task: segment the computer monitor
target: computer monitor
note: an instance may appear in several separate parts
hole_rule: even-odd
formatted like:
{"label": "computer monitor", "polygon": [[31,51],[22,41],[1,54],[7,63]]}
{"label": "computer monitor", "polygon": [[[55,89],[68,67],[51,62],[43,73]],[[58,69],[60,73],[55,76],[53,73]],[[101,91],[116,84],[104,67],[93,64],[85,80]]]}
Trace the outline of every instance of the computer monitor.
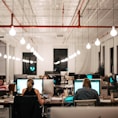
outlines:
{"label": "computer monitor", "polygon": [[[101,88],[100,83],[100,79],[93,79],[89,80],[91,81],[91,88],[96,90],[99,96],[100,94]],[[83,83],[84,79],[78,79],[74,81],[74,92],[75,94],[77,90],[81,88],[83,88]]]}
{"label": "computer monitor", "polygon": [[94,77],[93,76],[92,74],[88,74],[86,75],[89,80],[90,80]]}
{"label": "computer monitor", "polygon": [[82,79],[87,78],[86,74],[79,74],[79,78],[77,79]]}
{"label": "computer monitor", "polygon": [[56,85],[60,85],[61,83],[61,75],[54,75],[53,78],[55,86]]}
{"label": "computer monitor", "polygon": [[17,80],[18,79],[27,79],[27,74],[15,74],[14,77],[14,81],[16,84]]}
{"label": "computer monitor", "polygon": [[116,74],[115,77],[117,84],[118,82],[118,74]]}
{"label": "computer monitor", "polygon": [[76,74],[73,72],[69,72],[69,76],[74,76]]}
{"label": "computer monitor", "polygon": [[[18,94],[22,94],[22,90],[27,87],[27,80],[29,79],[17,79],[16,88]],[[33,88],[34,88],[38,89],[41,94],[42,94],[42,79],[32,79],[34,80],[34,84]]]}
{"label": "computer monitor", "polygon": [[44,79],[43,82],[43,94],[47,94],[51,96],[55,95],[54,94],[54,84],[53,79]]}

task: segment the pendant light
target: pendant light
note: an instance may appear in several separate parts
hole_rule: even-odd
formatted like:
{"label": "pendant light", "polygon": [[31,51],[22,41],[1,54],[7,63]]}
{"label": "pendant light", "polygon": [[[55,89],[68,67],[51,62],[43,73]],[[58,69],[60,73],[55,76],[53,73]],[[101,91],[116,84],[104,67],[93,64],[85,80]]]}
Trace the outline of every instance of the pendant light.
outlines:
{"label": "pendant light", "polygon": [[117,30],[115,29],[114,22],[114,0],[113,1],[113,24],[112,28],[110,32],[110,35],[114,37],[117,35]]}
{"label": "pendant light", "polygon": [[9,35],[14,36],[16,35],[16,31],[13,25],[12,25],[10,30],[9,31]]}
{"label": "pendant light", "polygon": [[12,8],[11,21],[11,29],[9,31],[9,35],[14,36],[16,35],[16,31],[13,25],[13,18],[14,14],[13,16],[14,8],[14,0],[13,0],[12,4]]}
{"label": "pendant light", "polygon": [[[86,49],[91,49],[91,46],[89,42],[89,27],[88,29],[88,42],[86,46]],[[88,11],[88,26],[89,24],[89,9]]]}
{"label": "pendant light", "polygon": [[[98,37],[98,26],[97,28],[97,37],[95,43],[96,46],[100,46],[100,41]],[[97,27],[98,25],[98,0],[97,1]]]}
{"label": "pendant light", "polygon": [[86,46],[87,49],[90,49],[91,47],[90,43],[88,42]]}
{"label": "pendant light", "polygon": [[[20,44],[23,45],[26,43],[24,36],[23,27],[22,29],[22,37],[20,41]],[[24,0],[23,1],[23,12],[22,21],[23,26],[24,24]]]}

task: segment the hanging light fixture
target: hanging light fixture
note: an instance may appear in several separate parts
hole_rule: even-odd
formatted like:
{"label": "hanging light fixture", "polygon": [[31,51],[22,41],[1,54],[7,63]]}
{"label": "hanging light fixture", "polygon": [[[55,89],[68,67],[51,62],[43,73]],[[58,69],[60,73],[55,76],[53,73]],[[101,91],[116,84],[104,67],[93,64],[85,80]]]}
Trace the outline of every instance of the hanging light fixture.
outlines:
{"label": "hanging light fixture", "polygon": [[[11,15],[11,29],[9,31],[9,35],[14,36],[16,35],[16,31],[13,25],[13,15],[14,17],[13,13]],[[14,0],[13,0],[12,5],[12,12],[14,11]]]}
{"label": "hanging light fixture", "polygon": [[[91,46],[89,42],[89,27],[88,29],[88,42],[86,46],[86,49],[91,49]],[[89,24],[89,9],[88,11],[88,26]]]}
{"label": "hanging light fixture", "polygon": [[117,35],[117,30],[115,29],[114,22],[114,0],[113,1],[113,24],[112,28],[110,32],[110,35],[114,37]]}
{"label": "hanging light fixture", "polygon": [[24,45],[26,42],[23,36],[20,41],[20,44]]}
{"label": "hanging light fixture", "polygon": [[31,47],[32,46],[28,43],[26,46],[26,50],[27,48],[29,50]]}
{"label": "hanging light fixture", "polygon": [[88,42],[86,46],[87,49],[90,49],[91,47],[90,43]]}
{"label": "hanging light fixture", "polygon": [[97,38],[95,42],[96,47],[97,46],[100,46],[100,40]]}
{"label": "hanging light fixture", "polygon": [[80,55],[81,54],[80,50],[77,50],[77,55]]}
{"label": "hanging light fixture", "polygon": [[115,26],[112,26],[112,28],[110,32],[110,35],[114,37],[117,35],[117,29],[116,31]]}
{"label": "hanging light fixture", "polygon": [[[20,41],[20,44],[24,45],[26,42],[24,36],[23,27],[22,29],[22,37]],[[22,21],[23,26],[24,24],[24,0],[23,1],[23,12]]]}
{"label": "hanging light fixture", "polygon": [[[97,29],[97,37],[95,43],[96,46],[100,46],[100,41],[98,37],[98,27]],[[97,27],[98,25],[98,0],[97,2]]]}
{"label": "hanging light fixture", "polygon": [[15,26],[11,26],[11,30],[10,28],[9,33],[11,36],[15,36],[16,35],[16,31],[14,27]]}

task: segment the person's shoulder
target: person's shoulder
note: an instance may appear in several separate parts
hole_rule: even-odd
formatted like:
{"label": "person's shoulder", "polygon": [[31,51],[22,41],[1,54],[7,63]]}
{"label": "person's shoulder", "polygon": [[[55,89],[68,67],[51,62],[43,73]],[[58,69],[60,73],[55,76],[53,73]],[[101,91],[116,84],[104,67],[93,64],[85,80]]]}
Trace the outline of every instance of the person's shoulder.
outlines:
{"label": "person's shoulder", "polygon": [[27,88],[23,88],[23,91],[26,91]]}
{"label": "person's shoulder", "polygon": [[35,88],[34,87],[34,91],[37,93],[39,93],[39,90]]}
{"label": "person's shoulder", "polygon": [[77,91],[77,92],[84,91],[84,88],[79,88]]}
{"label": "person's shoulder", "polygon": [[95,94],[96,93],[98,92],[94,89],[91,89],[91,92],[92,90]]}

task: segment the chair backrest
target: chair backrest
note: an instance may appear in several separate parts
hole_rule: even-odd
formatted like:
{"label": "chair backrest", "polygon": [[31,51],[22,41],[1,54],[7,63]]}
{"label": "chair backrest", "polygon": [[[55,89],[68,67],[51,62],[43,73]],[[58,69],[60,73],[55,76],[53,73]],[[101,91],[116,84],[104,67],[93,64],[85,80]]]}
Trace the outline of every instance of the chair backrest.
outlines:
{"label": "chair backrest", "polygon": [[95,106],[96,104],[96,99],[88,99],[86,100],[74,100],[74,105],[77,106]]}
{"label": "chair backrest", "polygon": [[14,100],[13,113],[13,118],[41,118],[42,116],[42,109],[39,103],[38,102],[37,97],[35,96],[15,96]]}

